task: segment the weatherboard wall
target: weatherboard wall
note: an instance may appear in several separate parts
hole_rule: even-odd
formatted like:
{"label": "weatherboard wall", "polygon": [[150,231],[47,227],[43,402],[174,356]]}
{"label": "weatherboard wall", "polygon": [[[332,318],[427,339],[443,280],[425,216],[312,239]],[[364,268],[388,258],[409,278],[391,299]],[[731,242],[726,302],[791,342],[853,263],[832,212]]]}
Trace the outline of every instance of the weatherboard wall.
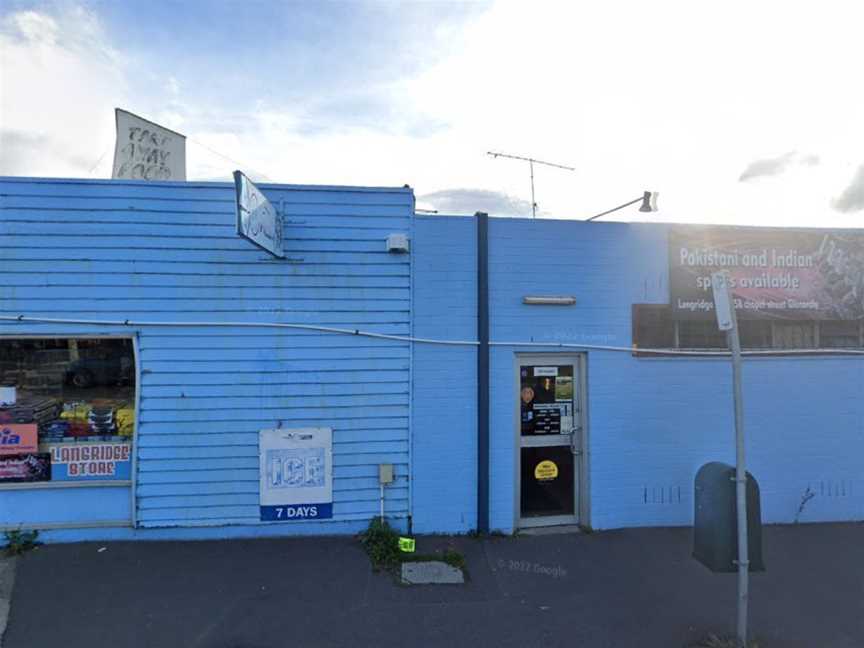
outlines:
{"label": "weatherboard wall", "polygon": [[[734,462],[731,367],[728,358],[653,358],[632,356],[631,306],[635,303],[669,303],[667,225],[491,218],[489,228],[491,342],[511,344],[492,347],[490,362],[490,519],[492,528],[510,533],[516,527],[516,439],[514,365],[518,353],[551,353],[555,350],[521,343],[563,343],[575,345],[624,347],[623,351],[583,349],[587,364],[589,493],[590,519],[582,521],[598,529],[634,526],[690,525],[693,519],[693,479],[700,466],[709,461]],[[748,468],[761,484],[763,520],[771,523],[864,520],[864,357],[858,356],[744,358],[743,372]],[[441,351],[418,348],[415,358],[415,447],[414,484],[415,519],[419,530],[461,532],[476,515],[476,350],[466,346]],[[414,292],[417,334],[476,339],[474,218],[424,216],[416,218]],[[573,295],[575,306],[529,306],[522,303],[524,295]]]}
{"label": "weatherboard wall", "polygon": [[[0,322],[0,334],[62,336],[117,334],[138,336],[141,383],[138,415],[136,517],[140,528],[245,526],[244,534],[325,533],[360,529],[379,510],[378,463],[395,465],[396,480],[386,491],[386,512],[404,524],[409,512],[409,434],[411,349],[408,343],[329,333],[224,324],[294,323],[405,335],[411,334],[411,256],[386,252],[386,235],[411,232],[414,205],[411,189],[261,185],[263,192],[285,216],[285,260],[277,259],[237,236],[232,183],[165,183],[1,178],[0,189],[0,315],[48,318],[160,322],[159,326],[13,322]],[[333,427],[334,460],[334,520],[260,524],[258,512],[258,430],[279,427]],[[131,518],[129,489],[78,488],[59,490],[5,490],[0,497],[0,524],[67,523],[80,511],[78,521],[100,523]],[[117,538],[130,532],[115,528]]]}

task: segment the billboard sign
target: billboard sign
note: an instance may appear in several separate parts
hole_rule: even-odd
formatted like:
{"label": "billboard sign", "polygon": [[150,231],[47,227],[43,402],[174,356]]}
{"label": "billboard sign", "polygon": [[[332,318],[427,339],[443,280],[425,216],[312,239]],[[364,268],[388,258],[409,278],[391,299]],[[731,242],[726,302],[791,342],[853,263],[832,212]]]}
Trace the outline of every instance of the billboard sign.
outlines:
{"label": "billboard sign", "polygon": [[50,453],[52,468],[52,481],[125,481],[131,479],[131,443],[100,442],[84,443],[71,443],[48,444],[41,446]]}
{"label": "billboard sign", "polygon": [[712,292],[712,273],[727,270],[732,302],[739,318],[746,319],[864,320],[864,231],[842,230],[785,229],[712,226],[674,226],[669,231],[670,297],[673,312],[678,319],[710,319],[715,316]]}
{"label": "billboard sign", "polygon": [[289,521],[331,518],[333,513],[332,494],[332,430],[328,428],[304,428],[300,429],[273,429],[260,431],[259,439],[260,487],[259,493],[260,519],[268,521]]}
{"label": "billboard sign", "polygon": [[163,181],[167,180],[186,181],[186,171],[185,136],[142,118],[127,111],[117,108],[115,112],[117,134],[116,139],[112,178],[155,181]]}
{"label": "billboard sign", "polygon": [[241,237],[245,238],[278,258],[284,258],[283,245],[283,230],[282,217],[258,188],[240,171],[234,171],[236,202],[237,232]]}

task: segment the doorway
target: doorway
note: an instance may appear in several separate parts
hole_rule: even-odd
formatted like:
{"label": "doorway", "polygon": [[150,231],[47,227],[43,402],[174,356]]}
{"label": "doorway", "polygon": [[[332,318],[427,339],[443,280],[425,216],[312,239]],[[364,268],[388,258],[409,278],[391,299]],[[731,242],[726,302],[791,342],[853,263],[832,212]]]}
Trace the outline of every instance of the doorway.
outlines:
{"label": "doorway", "polygon": [[584,358],[575,354],[517,355],[516,370],[516,432],[517,468],[516,473],[517,526],[521,528],[543,526],[578,524],[580,519],[585,440],[584,383]]}

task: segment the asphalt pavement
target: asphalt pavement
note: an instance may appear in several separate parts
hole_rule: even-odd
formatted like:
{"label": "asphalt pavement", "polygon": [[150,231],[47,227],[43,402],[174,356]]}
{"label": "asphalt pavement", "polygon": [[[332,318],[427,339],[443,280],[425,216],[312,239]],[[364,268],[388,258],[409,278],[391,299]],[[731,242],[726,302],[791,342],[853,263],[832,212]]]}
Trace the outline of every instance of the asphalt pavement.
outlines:
{"label": "asphalt pavement", "polygon": [[[600,533],[486,538],[418,537],[419,553],[451,546],[465,554],[469,579],[464,585],[404,586],[387,573],[374,572],[356,540],[348,537],[187,542],[87,543],[44,546],[19,558],[9,624],[3,645],[7,648],[146,648],[253,648],[365,646],[528,647],[679,648],[711,633],[727,634],[734,629],[736,576],[713,574],[691,558],[691,529],[627,529]],[[767,571],[751,575],[751,631],[761,648],[861,648],[864,644],[864,524],[823,524],[765,527],[763,542]]]}

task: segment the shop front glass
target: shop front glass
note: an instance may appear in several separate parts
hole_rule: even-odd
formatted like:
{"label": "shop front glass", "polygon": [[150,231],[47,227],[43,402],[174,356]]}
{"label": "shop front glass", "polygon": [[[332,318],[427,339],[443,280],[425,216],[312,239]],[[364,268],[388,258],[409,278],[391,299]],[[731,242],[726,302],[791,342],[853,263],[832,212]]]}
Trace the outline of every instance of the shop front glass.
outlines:
{"label": "shop front glass", "polygon": [[80,485],[107,481],[126,482],[131,481],[132,443],[134,434],[136,374],[132,340],[127,338],[0,338],[0,484],[49,482]]}

